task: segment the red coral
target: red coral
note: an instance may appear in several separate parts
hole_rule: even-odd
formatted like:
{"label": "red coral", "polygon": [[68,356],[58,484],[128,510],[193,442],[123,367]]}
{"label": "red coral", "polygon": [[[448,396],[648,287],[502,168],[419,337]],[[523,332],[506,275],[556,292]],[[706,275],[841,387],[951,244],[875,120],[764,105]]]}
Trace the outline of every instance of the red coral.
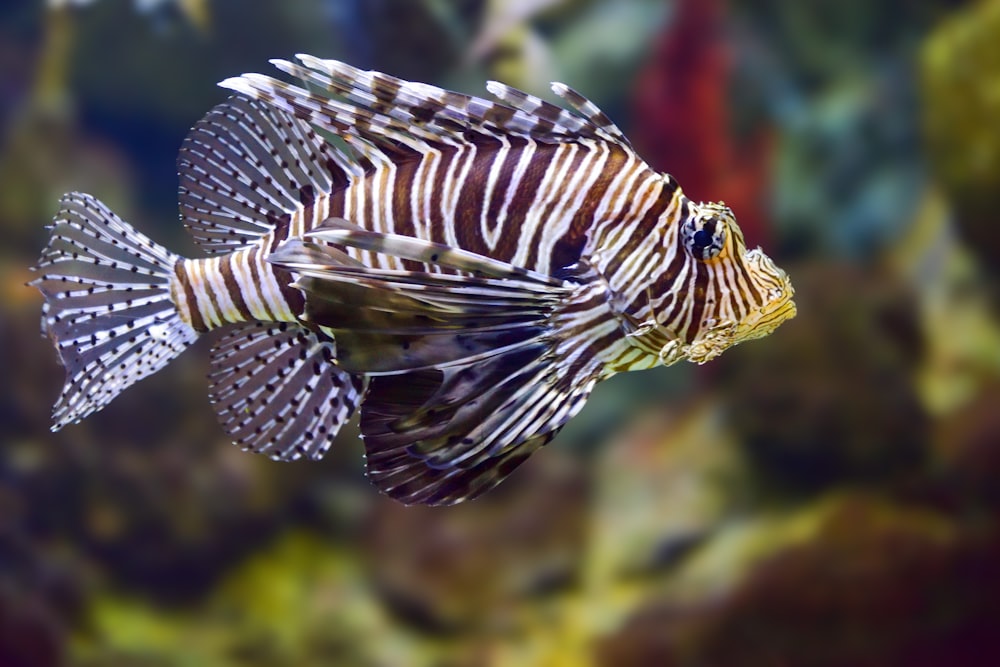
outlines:
{"label": "red coral", "polygon": [[654,168],[669,172],[676,177],[687,194],[696,201],[725,201],[736,214],[749,246],[766,245],[768,234],[766,197],[769,190],[770,158],[773,152],[772,134],[769,127],[756,127],[749,138],[738,138],[733,128],[730,110],[732,103],[729,87],[733,75],[734,52],[727,34],[726,7],[724,0],[677,0],[673,16],[657,43],[651,56],[638,75],[633,101],[635,126],[632,132],[635,146]]}

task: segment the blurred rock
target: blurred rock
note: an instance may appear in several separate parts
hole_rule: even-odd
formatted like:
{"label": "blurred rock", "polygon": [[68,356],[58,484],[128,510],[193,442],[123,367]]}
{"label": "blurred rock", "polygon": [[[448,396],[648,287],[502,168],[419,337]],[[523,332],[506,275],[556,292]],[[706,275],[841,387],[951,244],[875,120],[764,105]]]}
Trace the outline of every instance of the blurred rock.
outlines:
{"label": "blurred rock", "polygon": [[887,481],[895,474],[905,474],[918,469],[926,451],[928,423],[914,385],[916,369],[925,350],[912,293],[884,271],[829,264],[791,268],[799,315],[763,344],[741,346],[719,359],[733,426],[744,441],[748,455],[770,481],[782,488],[811,492],[837,482],[856,480]]}
{"label": "blurred rock", "polygon": [[995,632],[995,620],[1000,609],[1000,534],[995,527],[976,522],[954,525],[948,516],[922,509],[901,507],[864,495],[845,495],[828,500],[770,526],[749,527],[742,545],[767,544],[765,553],[740,556],[742,543],[729,540],[700,555],[710,566],[701,573],[710,575],[713,552],[722,549],[744,563],[742,576],[732,585],[714,589],[714,594],[693,599],[667,594],[650,601],[619,631],[596,644],[598,665],[665,665],[747,667],[780,665],[841,667],[875,664],[885,667],[941,667],[951,665],[986,667],[1000,661],[1000,641]]}
{"label": "blurred rock", "polygon": [[597,461],[598,486],[593,519],[594,527],[590,561],[591,576],[608,582],[617,578],[647,578],[667,575],[723,523],[729,515],[743,511],[748,484],[744,458],[733,433],[726,428],[718,403],[711,394],[706,393],[681,404],[649,411],[604,444]]}
{"label": "blurred rock", "polygon": [[369,519],[362,553],[376,587],[387,604],[411,624],[426,630],[448,633],[480,627],[503,627],[511,624],[518,604],[566,587],[577,579],[585,544],[590,485],[579,462],[569,453],[549,447],[536,455],[498,488],[472,502],[448,508],[406,507],[384,496],[377,502]]}
{"label": "blurred rock", "polygon": [[80,571],[74,569],[68,561],[43,553],[45,545],[33,543],[29,537],[14,527],[15,522],[10,520],[10,489],[0,484],[0,509],[4,510],[5,526],[0,533],[0,665],[7,667],[56,667],[65,663],[66,651],[71,627],[79,621],[83,604],[83,588]]}
{"label": "blurred rock", "polygon": [[[82,558],[92,560],[111,581],[174,603],[202,595],[232,563],[285,527],[304,524],[325,525],[326,517],[336,510],[322,492],[330,484],[346,489],[368,488],[359,468],[360,448],[348,431],[323,463],[280,464],[239,450],[229,442],[213,416],[207,397],[207,347],[199,345],[164,372],[144,381],[96,415],[53,434],[48,431],[50,409],[64,377],[50,342],[38,335],[39,302],[35,297],[8,302],[0,320],[0,345],[19,354],[0,357],[0,369],[6,377],[28,379],[0,386],[0,416],[4,424],[3,448],[0,452],[0,481],[7,480],[17,501],[7,519],[20,521],[32,534],[55,535],[71,542]],[[330,532],[350,530],[346,522]],[[0,276],[12,276],[4,270],[0,262]],[[36,290],[22,288],[31,297]]]}
{"label": "blurred rock", "polygon": [[945,469],[944,473],[953,494],[980,502],[996,511],[1000,511],[1000,486],[997,482],[1000,476],[1000,384],[995,380],[965,405],[941,420],[936,430],[935,447]]}
{"label": "blurred rock", "polygon": [[51,613],[42,602],[29,594],[19,591],[17,593],[0,590],[0,663],[7,667],[55,667],[64,663],[66,636],[66,628],[52,617]]}

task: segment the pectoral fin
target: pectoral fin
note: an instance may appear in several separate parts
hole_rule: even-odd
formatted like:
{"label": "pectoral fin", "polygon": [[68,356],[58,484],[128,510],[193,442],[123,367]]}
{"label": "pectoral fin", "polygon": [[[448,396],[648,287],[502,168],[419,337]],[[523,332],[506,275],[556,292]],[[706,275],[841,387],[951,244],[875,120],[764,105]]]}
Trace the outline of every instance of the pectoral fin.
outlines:
{"label": "pectoral fin", "polygon": [[366,448],[368,475],[381,490],[402,502],[438,505],[457,503],[476,496],[496,485],[533,452],[551,439],[567,421],[579,411],[602,374],[601,344],[617,330],[600,285],[584,282],[559,281],[495,259],[406,237],[345,229],[314,234],[326,242],[358,247],[424,262],[440,270],[463,270],[471,275],[349,267],[331,257],[329,262],[314,261],[324,246],[310,246],[311,260],[279,254],[271,260],[299,275],[296,285],[305,292],[307,320],[331,331],[336,340],[339,364],[350,371],[372,375],[361,408],[361,429]]}

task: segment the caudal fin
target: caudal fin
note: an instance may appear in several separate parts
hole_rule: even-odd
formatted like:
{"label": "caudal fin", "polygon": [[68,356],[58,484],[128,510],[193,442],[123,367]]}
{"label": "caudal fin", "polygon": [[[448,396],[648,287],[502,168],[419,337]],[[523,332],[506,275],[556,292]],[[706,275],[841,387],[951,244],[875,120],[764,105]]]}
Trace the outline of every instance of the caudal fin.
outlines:
{"label": "caudal fin", "polygon": [[62,198],[60,210],[54,219],[49,240],[35,269],[43,274],[31,283],[45,296],[42,320],[43,333],[53,340],[66,371],[66,382],[53,411],[53,431],[78,421],[103,407],[130,385],[160,369],[195,341],[198,333],[182,320],[171,297],[171,280],[178,257],[131,227],[95,198],[81,193],[69,193]]}

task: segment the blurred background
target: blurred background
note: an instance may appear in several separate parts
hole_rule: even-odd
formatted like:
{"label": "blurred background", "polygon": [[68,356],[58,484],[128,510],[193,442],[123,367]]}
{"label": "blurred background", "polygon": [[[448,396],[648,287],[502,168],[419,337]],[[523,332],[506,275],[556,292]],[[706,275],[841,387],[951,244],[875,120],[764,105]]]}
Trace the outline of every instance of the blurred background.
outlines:
{"label": "blurred background", "polygon": [[[0,7],[0,515],[0,663],[3,667],[232,665],[495,666],[503,665],[878,666],[998,665],[1000,649],[1000,224],[1000,2],[924,0],[307,0],[248,4],[240,0],[21,0]],[[49,433],[49,412],[63,379],[54,351],[38,331],[40,296],[25,285],[63,191],[86,190],[176,252],[197,253],[177,222],[175,154],[188,128],[227,94],[214,83],[301,51],[477,94],[492,77],[545,96],[548,81],[560,79],[588,95],[615,119],[653,166],[673,174],[693,199],[727,201],[752,245],[759,244],[792,275],[800,315],[768,338],[738,347],[713,363],[629,374],[605,383],[570,427],[494,492],[456,509],[405,508],[379,495],[364,480],[357,428],[349,428],[322,463],[280,464],[235,449],[217,427],[205,394],[209,339],[81,425]]]}

